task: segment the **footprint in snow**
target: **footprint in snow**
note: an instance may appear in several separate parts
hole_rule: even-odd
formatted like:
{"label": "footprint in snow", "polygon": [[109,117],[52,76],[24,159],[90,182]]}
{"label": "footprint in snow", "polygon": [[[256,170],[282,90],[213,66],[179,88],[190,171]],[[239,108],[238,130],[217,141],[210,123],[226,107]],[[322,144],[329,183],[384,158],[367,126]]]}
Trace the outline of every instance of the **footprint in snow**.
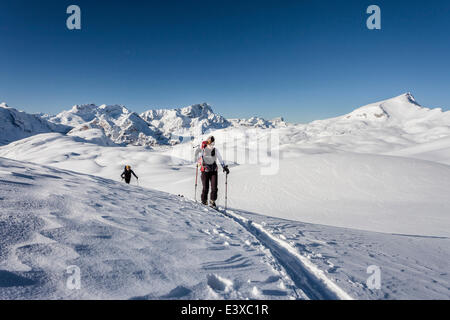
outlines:
{"label": "footprint in snow", "polygon": [[212,288],[214,291],[219,292],[227,293],[233,290],[233,281],[230,280],[215,274],[208,274],[207,277],[207,282],[208,286]]}

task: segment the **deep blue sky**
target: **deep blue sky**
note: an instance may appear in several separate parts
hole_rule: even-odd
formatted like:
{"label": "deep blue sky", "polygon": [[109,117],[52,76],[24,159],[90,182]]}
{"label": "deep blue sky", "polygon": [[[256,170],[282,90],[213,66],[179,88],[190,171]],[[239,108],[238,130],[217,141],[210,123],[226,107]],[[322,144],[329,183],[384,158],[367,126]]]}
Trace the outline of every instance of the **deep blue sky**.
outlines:
{"label": "deep blue sky", "polygon": [[[405,1],[355,0],[329,1],[307,0],[303,1],[191,0],[134,1],[67,0],[47,1],[0,0],[0,100],[28,112],[56,113],[75,104],[90,103],[123,104],[137,112],[156,107],[173,107],[205,102],[212,104],[216,112],[228,117],[245,117],[257,115],[269,118],[282,115],[291,122],[302,122],[344,114],[361,105],[411,91],[419,103],[431,107],[450,107],[450,0]],[[66,7],[71,4],[80,5],[82,12],[82,31],[69,31],[66,27]],[[366,28],[366,8],[371,4],[380,5],[382,12],[382,31],[371,31]]]}

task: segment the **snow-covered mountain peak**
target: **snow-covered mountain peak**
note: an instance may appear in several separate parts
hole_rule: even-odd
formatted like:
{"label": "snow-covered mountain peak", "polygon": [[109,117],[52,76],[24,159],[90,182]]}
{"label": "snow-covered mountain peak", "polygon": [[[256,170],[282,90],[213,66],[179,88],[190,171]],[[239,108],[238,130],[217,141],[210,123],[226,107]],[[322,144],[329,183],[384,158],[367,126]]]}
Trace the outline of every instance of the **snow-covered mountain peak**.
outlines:
{"label": "snow-covered mountain peak", "polygon": [[410,103],[420,106],[420,105],[416,100],[414,96],[409,92],[403,94],[388,100],[386,101],[396,101],[406,103]]}
{"label": "snow-covered mountain peak", "polygon": [[[246,119],[227,119],[214,112],[212,107],[206,103],[196,104],[185,107],[170,109],[157,109],[149,110],[139,115],[122,105],[111,105],[79,104],[54,116],[42,115],[29,115],[50,123],[67,127],[71,130],[69,134],[84,137],[93,137],[97,140],[105,141],[111,139],[110,143],[152,146],[157,145],[173,145],[181,141],[179,136],[195,138],[216,130],[228,128],[227,133],[235,129],[250,129],[254,128],[267,129],[275,128],[279,129],[284,128],[293,130],[295,139],[314,141],[318,140],[323,141],[325,137],[334,137],[348,135],[356,136],[363,140],[367,139],[366,134],[376,132],[378,138],[388,133],[401,143],[405,133],[417,135],[417,141],[425,142],[444,137],[449,130],[450,112],[443,112],[440,108],[430,109],[420,106],[411,93],[408,92],[398,96],[366,105],[358,108],[347,114],[329,119],[317,120],[307,124],[290,125],[285,122],[283,118],[268,120],[257,116]],[[1,103],[5,127],[22,128],[18,111],[8,107],[6,103]],[[25,136],[31,135],[43,132],[64,131],[60,128],[43,130],[30,128]],[[2,144],[12,140],[7,138]],[[27,119],[24,124],[30,123]]]}
{"label": "snow-covered mountain peak", "polygon": [[385,100],[377,102],[370,104],[371,105],[379,105],[394,108],[392,107],[417,110],[424,109],[428,109],[423,107],[416,101],[416,100],[412,94],[408,92],[398,96]]}
{"label": "snow-covered mountain peak", "polygon": [[402,122],[412,118],[421,118],[425,116],[426,112],[430,111],[430,109],[422,107],[415,99],[413,95],[408,92],[390,99],[385,100],[369,104],[356,109],[350,113],[339,118],[347,120],[376,121],[398,121]]}
{"label": "snow-covered mountain peak", "polygon": [[439,108],[431,109],[421,106],[415,99],[411,93],[405,93],[405,94],[380,102],[379,105],[390,115],[391,122],[402,123],[415,122],[413,123],[435,121],[447,123],[450,119],[450,112],[444,112]]}
{"label": "snow-covered mountain peak", "polygon": [[[104,104],[99,106],[93,104],[74,105],[69,111],[64,111],[49,119],[51,122],[65,124],[74,128],[68,134],[81,137],[90,136],[102,136],[102,142],[110,138],[111,142],[106,144],[109,145],[113,143],[120,144],[145,145],[154,145],[158,143],[156,139],[157,135],[139,115],[129,110],[125,107],[121,105],[108,105]],[[93,130],[95,134],[85,132],[88,130]],[[104,137],[97,131],[99,130],[103,131]]]}
{"label": "snow-covered mountain peak", "polygon": [[211,106],[206,103],[191,105],[186,107],[170,109],[153,109],[143,112],[141,115],[142,118],[147,121],[160,120],[164,118],[170,118],[181,117],[205,119],[212,117],[217,116],[214,112]]}
{"label": "snow-covered mountain peak", "polygon": [[[215,130],[238,126],[261,128],[270,128],[287,126],[281,117],[273,120],[267,120],[257,117],[253,117],[249,119],[229,120],[214,112],[212,107],[206,103],[196,104],[185,107],[170,109],[161,109],[149,110],[139,115],[122,105],[110,105],[104,104],[100,105],[90,104],[78,104],[53,116],[40,114],[35,116],[51,124],[62,125],[70,135],[79,136],[84,139],[94,137],[96,141],[108,141],[105,145],[120,144],[126,144],[152,146],[157,145],[171,145],[176,144],[180,141],[179,136],[187,136],[196,137]],[[6,104],[2,104],[3,108],[8,108]]]}
{"label": "snow-covered mountain peak", "polygon": [[172,134],[181,135],[188,135],[195,136],[200,135],[210,130],[220,129],[228,127],[232,124],[228,120],[214,112],[210,105],[205,103],[201,104],[197,104],[181,108],[171,109],[164,109],[148,110],[139,116],[149,124],[149,126],[159,130],[163,136],[169,138]]}
{"label": "snow-covered mountain peak", "polygon": [[38,115],[29,114],[27,113],[8,106],[6,103],[0,103],[0,145],[7,144],[13,141],[19,140],[36,134],[43,133],[56,132],[65,133],[71,129],[69,127],[52,123]]}
{"label": "snow-covered mountain peak", "polygon": [[119,117],[123,115],[127,115],[132,113],[134,112],[132,112],[124,106],[120,105],[108,105],[104,104],[98,107],[98,112],[106,114],[113,117]]}
{"label": "snow-covered mountain peak", "polygon": [[242,119],[230,119],[231,123],[236,127],[244,127],[265,128],[269,128],[284,127],[287,125],[283,118],[281,117],[276,118],[271,120],[267,120],[263,118],[259,117],[250,117],[252,118]]}
{"label": "snow-covered mountain peak", "polygon": [[211,114],[215,114],[211,106],[206,103],[201,103],[203,104],[197,104],[186,107],[180,109],[180,113],[191,118],[202,118],[200,117],[208,118]]}
{"label": "snow-covered mountain peak", "polygon": [[92,119],[101,115],[105,115],[116,118],[120,117],[124,114],[128,114],[133,113],[125,107],[121,105],[109,105],[103,104],[99,106],[95,104],[84,104],[80,105],[76,105],[72,107],[69,111],[64,111],[58,114],[56,117],[61,119],[68,116],[72,115],[76,115],[82,118],[87,121],[91,121]]}
{"label": "snow-covered mountain peak", "polygon": [[95,109],[97,109],[97,106],[94,104],[83,104],[79,105],[74,105],[69,112],[76,113],[87,113],[94,112]]}

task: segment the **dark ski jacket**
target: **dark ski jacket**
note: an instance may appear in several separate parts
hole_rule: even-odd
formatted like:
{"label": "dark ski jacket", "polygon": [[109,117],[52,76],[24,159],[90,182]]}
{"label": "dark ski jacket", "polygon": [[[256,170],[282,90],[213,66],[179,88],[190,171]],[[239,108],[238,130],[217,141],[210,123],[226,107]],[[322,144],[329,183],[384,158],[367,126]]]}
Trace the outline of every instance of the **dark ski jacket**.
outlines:
{"label": "dark ski jacket", "polygon": [[123,178],[128,181],[131,179],[131,174],[133,174],[136,178],[137,180],[138,178],[134,172],[132,171],[134,170],[123,170],[125,171],[121,174],[121,178]]}

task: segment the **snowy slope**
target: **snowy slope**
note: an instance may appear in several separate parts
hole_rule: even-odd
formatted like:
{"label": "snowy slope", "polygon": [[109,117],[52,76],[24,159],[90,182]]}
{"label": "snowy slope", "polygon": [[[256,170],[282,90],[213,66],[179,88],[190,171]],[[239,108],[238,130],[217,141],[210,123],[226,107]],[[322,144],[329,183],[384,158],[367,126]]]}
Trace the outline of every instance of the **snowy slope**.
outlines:
{"label": "snowy slope", "polygon": [[[268,121],[256,117],[245,120],[230,120],[233,126],[214,131],[217,145],[228,150],[236,149],[238,157],[249,149],[257,149],[252,144],[259,143],[271,135],[276,134],[278,138],[282,158],[296,157],[300,154],[335,153],[344,151],[374,154],[388,154],[404,149],[450,137],[450,111],[444,112],[440,108],[430,109],[419,106],[410,93],[358,108],[348,114],[335,118],[314,121],[307,124],[289,124],[280,120]],[[198,144],[206,135],[196,136],[194,142]],[[187,152],[178,150],[180,156]],[[234,155],[228,160],[235,162]]]}
{"label": "snowy slope", "polygon": [[[449,254],[448,238],[419,237],[381,234],[293,222],[235,210],[222,213],[208,209],[184,198],[152,190],[127,185],[98,177],[0,158],[0,299],[336,299],[405,299],[448,299],[449,280],[447,263]],[[369,289],[366,284],[368,265],[381,264],[384,284],[381,290]],[[69,265],[80,269],[81,290],[70,290],[67,286]]]}
{"label": "snowy slope", "polygon": [[[225,159],[231,166],[229,203],[234,207],[273,216],[299,221],[382,232],[412,234],[431,236],[448,236],[450,204],[446,191],[450,186],[448,159],[448,112],[420,107],[409,93],[398,97],[362,107],[347,115],[332,119],[317,121],[307,125],[290,125],[267,128],[232,126],[214,131],[217,146]],[[22,140],[0,148],[0,156],[46,164],[117,180],[125,164],[130,164],[143,179],[141,183],[145,186],[177,194],[193,195],[194,168],[192,164],[194,145],[211,133],[206,133],[193,141],[165,149],[151,151],[137,147],[103,148],[104,143],[90,144],[85,141],[56,134],[41,135]],[[277,168],[274,174],[265,175],[261,173],[266,164],[254,160],[260,155],[258,148],[264,140],[275,134],[279,137]],[[177,120],[179,112],[191,115],[196,119],[204,110],[199,107],[174,111],[173,115]],[[170,116],[161,111],[161,120]],[[223,189],[223,177],[220,177],[220,191]],[[219,192],[219,201],[223,201],[223,193]]]}
{"label": "snowy slope", "polygon": [[[0,298],[42,299],[105,298],[202,298],[237,298],[241,299],[254,297],[253,292],[266,292],[268,298],[297,298],[300,291],[296,292],[271,255],[262,251],[256,239],[244,232],[243,228],[216,212],[205,209],[181,198],[155,191],[129,186],[100,178],[7,160],[0,158],[1,239],[0,270]],[[75,265],[81,269],[82,290],[69,291],[66,287],[66,266]],[[270,292],[284,292],[277,296]]]}
{"label": "snowy slope", "polygon": [[[199,209],[186,200],[180,208],[174,206],[180,198],[156,192],[128,186],[134,192],[123,195],[123,186],[103,179],[119,180],[124,164],[130,164],[140,178],[140,186],[194,198],[193,147],[210,134],[215,134],[217,146],[231,168],[228,203],[232,210],[226,218],[227,237],[249,244],[239,237],[244,234],[275,255],[268,255],[272,267],[281,272],[282,285],[278,282],[265,289],[240,284],[247,275],[238,268],[227,274],[203,275],[203,282],[183,279],[190,285],[175,281],[166,286],[158,282],[159,292],[126,278],[124,287],[130,287],[129,292],[118,287],[108,294],[108,276],[103,289],[91,284],[95,290],[71,296],[75,298],[114,297],[159,298],[163,297],[204,298],[213,297],[228,298],[271,297],[322,298],[337,295],[323,282],[319,291],[300,285],[304,279],[312,277],[313,287],[322,271],[345,292],[356,298],[448,298],[448,271],[450,216],[450,199],[447,192],[450,187],[450,125],[449,112],[421,107],[409,93],[359,108],[344,116],[295,125],[255,118],[246,120],[231,120],[226,124],[207,107],[199,105],[170,111],[147,112],[147,121],[119,106],[86,106],[53,119],[56,123],[76,126],[70,134],[46,133],[35,135],[0,147],[0,156],[95,175],[87,177],[30,164],[15,164],[8,160],[2,160],[0,188],[7,191],[0,195],[0,209],[21,212],[13,201],[19,197],[8,187],[13,186],[28,199],[27,187],[38,193],[25,202],[24,207],[42,207],[39,190],[62,196],[54,198],[57,206],[69,199],[65,209],[98,213],[96,220],[103,222],[99,217],[110,211],[127,221],[122,214],[127,211],[115,197],[131,203],[136,208],[145,204],[144,197],[150,196],[151,205],[163,211],[165,218],[175,211],[179,216]],[[55,282],[34,278],[50,287],[36,287],[36,291],[0,285],[0,297],[38,297],[38,292],[58,292],[47,297],[61,297],[61,291],[49,289]],[[37,272],[9,274],[21,270],[22,256],[18,255],[0,265],[5,281],[24,283]],[[369,290],[364,284],[367,266],[381,262],[384,269],[383,276],[389,284],[378,291]],[[177,224],[179,233],[200,241],[201,236],[191,234],[206,222],[223,226],[222,222],[210,221],[200,215],[188,231],[172,220],[157,220],[163,225]],[[140,125],[150,130],[157,143],[172,144],[176,133],[196,137],[192,142],[164,148],[156,148],[152,136],[145,136],[140,141]],[[271,156],[261,156],[260,145],[276,136],[279,141]],[[125,250],[120,247],[110,248],[102,241],[92,253],[106,246],[105,256],[114,256],[113,249],[122,254]],[[46,173],[72,181],[66,185],[59,179],[50,178],[32,187],[30,181],[41,181]],[[42,250],[32,250],[25,261],[40,259],[37,264],[54,258],[39,259],[39,255]],[[68,228],[79,230],[78,214],[73,211]],[[219,204],[223,204],[224,176],[219,174]],[[61,271],[52,270],[40,274],[46,279],[61,277]],[[262,173],[275,158],[277,170],[267,175]],[[320,270],[307,268],[308,263],[301,256],[307,256]],[[133,251],[141,267],[148,259]],[[175,267],[162,275],[185,273]],[[18,269],[2,267],[18,261]],[[199,244],[199,254],[212,254],[206,250]],[[98,277],[105,279],[103,269],[96,269]],[[83,203],[85,188],[91,195]],[[29,170],[38,172],[39,176],[29,175]],[[138,210],[130,215],[140,218]],[[90,242],[83,240],[80,244],[90,246]],[[121,141],[132,145],[118,146]],[[285,261],[297,261],[293,266]],[[238,280],[232,279],[237,272]],[[184,246],[181,251],[190,251]]]}
{"label": "snowy slope", "polygon": [[33,115],[22,112],[10,107],[4,103],[0,103],[0,145],[4,145],[14,141],[22,139],[36,134],[52,132],[66,132],[70,130],[70,128],[66,126],[54,124],[43,119],[38,115]]}
{"label": "snowy slope", "polygon": [[423,143],[391,152],[386,154],[390,155],[416,158],[426,160],[433,161],[445,164],[450,165],[450,137],[446,137],[428,142]]}
{"label": "snowy slope", "polygon": [[[450,272],[448,262],[450,255],[450,238],[378,233],[326,226],[292,221],[259,215],[240,211],[239,215],[255,224],[259,224],[275,238],[286,243],[295,248],[322,270],[330,278],[353,297],[360,299],[449,299]],[[368,289],[366,282],[369,275],[366,269],[370,266],[380,266],[381,280],[381,289]]]}
{"label": "snowy slope", "polygon": [[[96,177],[0,158],[0,200],[2,204],[0,215],[0,299],[170,299],[237,299],[258,298],[281,299],[305,299],[319,296],[327,298],[350,298],[347,294],[309,262],[305,273],[315,285],[309,296],[293,282],[280,263],[254,235],[228,216],[179,197],[152,190],[127,185]],[[66,270],[67,266],[77,266],[81,272],[81,290],[69,290],[66,285],[67,277]]]}
{"label": "snowy slope", "polygon": [[297,125],[286,128],[283,132],[286,140],[308,146],[325,145],[335,150],[354,151],[368,153],[380,153],[393,151],[412,146],[419,143],[424,143],[445,137],[450,136],[450,111],[444,112],[440,108],[430,109],[420,106],[409,92],[397,97],[367,105],[356,109],[351,113],[336,118],[314,121],[305,125]]}
{"label": "snowy slope", "polygon": [[450,166],[412,159],[346,153],[340,154],[307,155],[294,159],[281,160],[279,172],[275,175],[260,175],[260,169],[253,166],[245,165],[234,167],[233,175],[229,177],[229,199],[230,206],[271,216],[305,222],[390,233],[411,234],[429,236],[450,236],[450,199],[444,190],[450,190]]}
{"label": "snowy slope", "polygon": [[[450,199],[446,193],[450,188],[450,166],[427,161],[397,157],[343,152],[337,153],[299,153],[281,157],[278,164],[279,168],[274,174],[261,175],[261,166],[244,162],[232,165],[229,180],[229,203],[231,207],[292,220],[373,231],[431,236],[450,236]],[[28,138],[0,148],[0,156],[39,163],[96,175],[106,178],[118,179],[125,165],[129,163],[141,179],[141,185],[176,194],[183,194],[193,198],[194,188],[195,168],[187,155],[185,159],[174,149],[193,150],[189,145],[181,145],[172,150],[161,152],[134,147],[104,147],[83,142],[67,136],[55,134],[46,134]],[[223,175],[219,174],[219,202],[223,204]]]}

